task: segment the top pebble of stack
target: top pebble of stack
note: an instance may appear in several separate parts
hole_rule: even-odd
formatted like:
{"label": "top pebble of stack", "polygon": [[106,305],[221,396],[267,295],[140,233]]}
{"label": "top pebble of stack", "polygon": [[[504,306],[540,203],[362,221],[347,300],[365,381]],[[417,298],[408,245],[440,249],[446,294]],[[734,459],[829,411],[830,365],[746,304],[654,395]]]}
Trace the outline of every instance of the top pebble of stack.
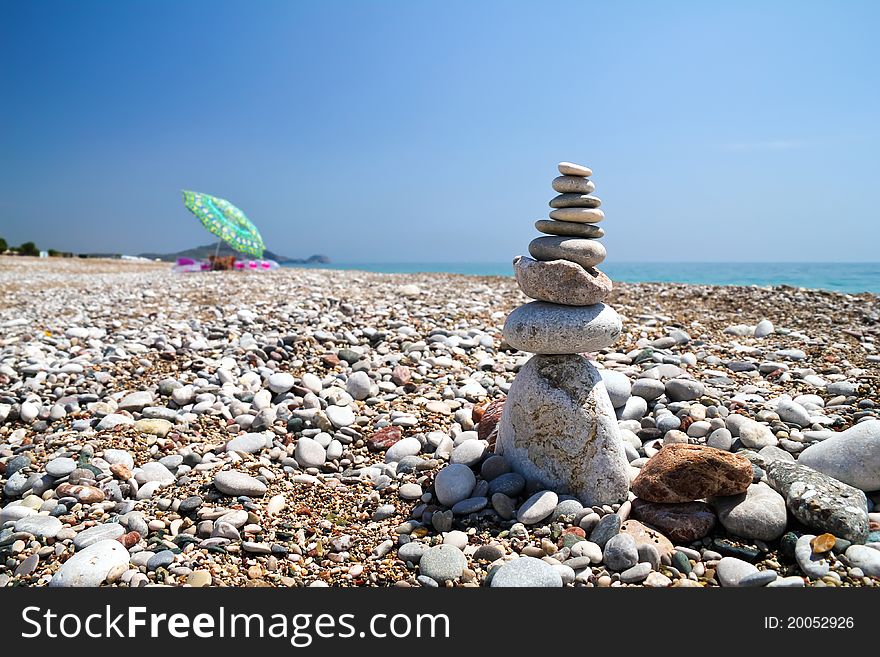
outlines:
{"label": "top pebble of stack", "polygon": [[593,173],[590,168],[570,162],[560,162],[557,167],[560,174],[565,175],[583,177],[590,177]]}

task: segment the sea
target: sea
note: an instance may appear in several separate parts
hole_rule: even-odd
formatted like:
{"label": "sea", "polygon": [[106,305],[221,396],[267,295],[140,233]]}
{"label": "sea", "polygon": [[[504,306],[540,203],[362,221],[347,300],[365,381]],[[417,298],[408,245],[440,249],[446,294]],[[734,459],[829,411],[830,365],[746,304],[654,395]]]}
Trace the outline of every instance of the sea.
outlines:
{"label": "sea", "polygon": [[[786,285],[795,287],[830,290],[851,293],[868,292],[880,294],[880,263],[706,263],[688,262],[684,263],[666,262],[645,263],[623,262],[606,262],[600,267],[612,280],[624,282],[670,282],[715,285],[743,285],[766,286]],[[285,266],[321,269],[336,269],[386,273],[425,273],[434,272],[486,276],[513,276],[512,263],[422,262],[418,263],[338,263],[307,265],[290,264]]]}

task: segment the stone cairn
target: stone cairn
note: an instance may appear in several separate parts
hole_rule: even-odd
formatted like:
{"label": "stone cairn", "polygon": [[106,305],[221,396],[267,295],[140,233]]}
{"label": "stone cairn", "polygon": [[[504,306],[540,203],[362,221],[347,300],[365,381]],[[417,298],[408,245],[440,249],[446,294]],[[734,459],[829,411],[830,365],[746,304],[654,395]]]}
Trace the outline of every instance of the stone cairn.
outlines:
{"label": "stone cairn", "polygon": [[503,328],[504,339],[511,347],[535,354],[519,371],[510,388],[500,422],[496,448],[520,474],[558,492],[574,495],[585,505],[613,504],[626,500],[629,488],[629,469],[614,410],[599,372],[584,354],[612,346],[623,330],[619,315],[603,302],[613,288],[609,278],[594,267],[605,259],[606,250],[599,240],[605,233],[597,224],[604,219],[600,199],[591,194],[595,189],[590,168],[567,162],[557,165],[561,175],[553,180],[552,187],[559,194],[550,201],[550,220],[538,220],[535,227],[546,235],[533,240],[528,247],[532,257],[518,256],[513,261],[517,283],[523,292],[535,301],[516,308],[508,317]]}

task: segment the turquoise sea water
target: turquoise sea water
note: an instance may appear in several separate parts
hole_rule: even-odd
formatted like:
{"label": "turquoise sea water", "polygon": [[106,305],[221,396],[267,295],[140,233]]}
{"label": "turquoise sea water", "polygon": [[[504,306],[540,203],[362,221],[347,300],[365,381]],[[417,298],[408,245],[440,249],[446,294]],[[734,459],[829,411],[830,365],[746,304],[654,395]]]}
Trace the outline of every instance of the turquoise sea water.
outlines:
{"label": "turquoise sea water", "polygon": [[[856,293],[861,292],[880,293],[880,263],[638,263],[606,262],[600,267],[614,280],[624,282],[672,282],[719,285],[782,285]],[[511,263],[450,263],[337,263],[318,265],[291,265],[298,267],[355,270],[388,273],[440,272],[473,275],[513,276]]]}

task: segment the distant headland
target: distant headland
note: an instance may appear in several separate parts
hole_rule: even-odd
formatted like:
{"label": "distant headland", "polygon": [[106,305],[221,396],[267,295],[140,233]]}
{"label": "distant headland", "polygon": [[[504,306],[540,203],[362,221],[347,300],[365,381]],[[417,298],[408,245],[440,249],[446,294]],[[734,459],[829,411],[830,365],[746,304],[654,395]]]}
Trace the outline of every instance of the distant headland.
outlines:
{"label": "distant headland", "polygon": [[[139,257],[155,260],[174,262],[179,258],[191,258],[195,260],[205,259],[218,251],[216,242],[172,253],[140,253]],[[325,264],[331,262],[329,256],[317,254],[304,259],[292,258],[275,253],[267,249],[262,258],[275,261],[281,264]],[[229,246],[223,243],[219,250],[219,256],[238,255]]]}
{"label": "distant headland", "polygon": [[[62,257],[97,258],[131,258],[131,255],[110,252],[76,253],[51,249],[44,251],[33,242],[26,242],[19,246],[11,246],[0,236],[0,255],[14,255]],[[245,257],[231,249],[227,244],[223,243],[218,252],[216,242],[173,253],[143,253],[134,257],[146,259],[173,262],[180,258],[191,258],[195,260],[206,259],[212,255]],[[292,258],[278,254],[267,249],[263,255],[264,259],[273,260],[281,264],[327,264],[331,262],[330,258],[326,255],[316,254],[303,259]]]}

